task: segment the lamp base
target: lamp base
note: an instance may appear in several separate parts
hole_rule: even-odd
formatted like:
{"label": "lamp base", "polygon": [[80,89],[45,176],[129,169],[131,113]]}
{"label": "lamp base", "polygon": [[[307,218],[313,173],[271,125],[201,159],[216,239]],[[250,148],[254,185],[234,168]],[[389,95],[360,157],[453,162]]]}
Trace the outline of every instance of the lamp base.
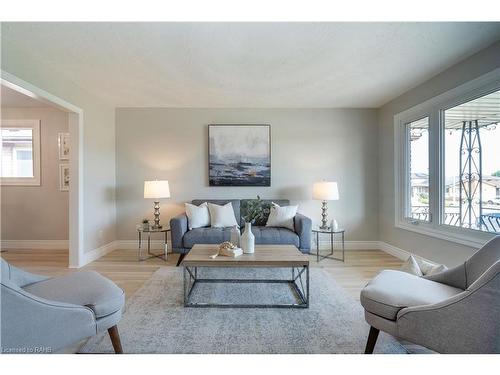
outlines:
{"label": "lamp base", "polygon": [[154,229],[161,229],[162,227],[160,224],[160,208],[159,201],[155,201],[154,204],[154,214],[155,218],[154,220],[155,224],[150,228]]}
{"label": "lamp base", "polygon": [[325,200],[323,201],[322,202],[322,223],[320,227],[318,227],[322,230],[326,230],[330,228],[329,227],[327,223],[327,217],[328,215],[327,210],[328,212],[327,201]]}

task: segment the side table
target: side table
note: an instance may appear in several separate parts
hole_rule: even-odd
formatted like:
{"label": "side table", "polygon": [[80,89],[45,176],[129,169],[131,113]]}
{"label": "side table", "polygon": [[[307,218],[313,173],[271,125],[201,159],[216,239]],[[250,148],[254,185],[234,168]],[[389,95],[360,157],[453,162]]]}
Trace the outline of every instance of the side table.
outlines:
{"label": "side table", "polygon": [[[317,256],[317,262],[323,259],[327,258],[341,261],[345,263],[345,229],[337,229],[329,228],[325,229],[317,228],[313,228],[312,231],[316,236],[316,254],[312,254]],[[326,255],[320,255],[320,248],[319,244],[320,234],[328,234],[330,238],[330,252]],[[335,235],[341,235],[341,239],[342,249],[341,247],[342,254],[342,258],[338,258],[333,256],[334,252],[334,245]]]}
{"label": "side table", "polygon": [[[138,260],[141,261],[156,257],[161,259],[167,262],[168,244],[168,234],[170,231],[170,229],[165,227],[154,229],[153,228],[145,229],[140,225],[137,226],[138,236]],[[163,254],[156,254],[151,252],[151,233],[164,233],[164,250]],[[147,257],[142,258],[142,241],[143,243],[142,235],[147,233]]]}

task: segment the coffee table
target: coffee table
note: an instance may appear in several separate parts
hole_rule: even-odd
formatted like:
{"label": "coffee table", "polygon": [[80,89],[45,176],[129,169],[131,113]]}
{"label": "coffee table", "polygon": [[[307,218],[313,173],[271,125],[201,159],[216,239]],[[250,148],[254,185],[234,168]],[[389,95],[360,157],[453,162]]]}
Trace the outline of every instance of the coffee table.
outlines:
{"label": "coffee table", "polygon": [[[184,307],[221,307],[244,308],[309,308],[309,258],[292,245],[256,245],[254,254],[244,254],[235,258],[219,256],[214,259],[209,257],[217,252],[217,245],[196,244],[182,261],[184,290]],[[192,302],[191,297],[193,291],[199,283],[285,283],[290,285],[292,291],[296,293],[298,303],[260,304],[247,304],[200,302]],[[202,278],[198,277],[198,269],[202,267],[209,267],[224,268],[228,267],[247,268],[290,268],[290,279],[262,279]]]}

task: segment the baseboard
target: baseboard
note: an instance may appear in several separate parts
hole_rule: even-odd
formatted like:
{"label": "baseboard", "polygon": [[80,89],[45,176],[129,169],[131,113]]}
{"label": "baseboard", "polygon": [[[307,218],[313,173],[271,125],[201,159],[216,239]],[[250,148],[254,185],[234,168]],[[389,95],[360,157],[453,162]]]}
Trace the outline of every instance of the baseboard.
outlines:
{"label": "baseboard", "polygon": [[407,260],[409,256],[414,255],[415,257],[415,255],[407,251],[387,243],[382,241],[379,241],[379,249],[399,259],[403,260]]}
{"label": "baseboard", "polygon": [[397,247],[382,241],[379,241],[379,249],[404,261],[405,261],[411,256],[418,259],[434,264],[438,264],[438,263],[410,252]]}
{"label": "baseboard", "polygon": [[96,260],[105,255],[117,249],[117,242],[119,241],[113,241],[90,251],[86,252],[83,254],[83,258],[80,262],[79,267],[82,267],[91,262]]}
{"label": "baseboard", "polygon": [[8,250],[12,249],[21,250],[25,249],[56,250],[69,250],[69,240],[0,240],[0,248],[3,250]]}
{"label": "baseboard", "polygon": [[[379,241],[345,241],[345,250],[376,250],[380,248]],[[330,239],[320,239],[320,248],[325,249],[330,248]],[[334,245],[336,250],[341,248],[341,241],[335,240]],[[313,252],[316,248],[316,245],[313,239],[312,248]]]}

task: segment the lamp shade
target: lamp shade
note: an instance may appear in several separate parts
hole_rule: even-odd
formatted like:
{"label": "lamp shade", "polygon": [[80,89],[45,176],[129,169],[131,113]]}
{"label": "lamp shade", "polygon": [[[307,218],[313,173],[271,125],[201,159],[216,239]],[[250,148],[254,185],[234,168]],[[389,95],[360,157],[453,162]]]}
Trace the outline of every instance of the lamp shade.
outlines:
{"label": "lamp shade", "polygon": [[339,196],[337,182],[318,182],[313,184],[313,199],[318,200],[326,201],[331,200],[338,200]]}
{"label": "lamp shade", "polygon": [[156,180],[152,181],[144,181],[144,198],[150,198],[154,199],[165,198],[170,198],[169,184],[167,180]]}

